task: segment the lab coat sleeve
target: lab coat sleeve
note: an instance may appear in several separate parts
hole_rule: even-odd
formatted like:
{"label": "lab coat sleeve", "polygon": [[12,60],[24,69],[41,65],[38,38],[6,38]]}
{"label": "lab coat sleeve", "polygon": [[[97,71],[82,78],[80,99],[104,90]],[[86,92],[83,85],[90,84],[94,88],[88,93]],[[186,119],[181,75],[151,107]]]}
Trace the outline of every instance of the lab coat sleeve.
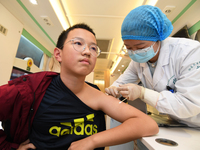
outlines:
{"label": "lab coat sleeve", "polygon": [[[0,86],[0,121],[7,120],[7,119],[11,119],[13,111],[13,107],[15,102],[15,99],[18,95],[19,94],[17,89],[16,89],[14,85],[7,85]],[[7,137],[4,131],[2,130],[0,130],[0,149],[10,150],[12,146],[12,148],[16,148],[20,145],[13,143],[9,143],[11,142],[6,141],[6,137]]]}
{"label": "lab coat sleeve", "polygon": [[[197,46],[197,47],[188,52],[189,51],[182,51],[182,54],[175,59],[176,61],[174,66],[176,71],[177,80],[175,83],[175,93],[171,93],[170,91],[164,90],[166,91],[161,91],[160,94],[159,99],[157,103],[156,108],[159,112],[166,113],[179,118],[188,118],[196,116],[200,114],[200,90],[199,92],[200,86],[200,46]],[[190,47],[185,47],[188,48]]]}
{"label": "lab coat sleeve", "polygon": [[139,69],[139,64],[135,63],[132,59],[129,65],[122,75],[120,75],[120,77],[110,86],[117,86],[129,83],[138,83],[139,81],[139,79],[137,73],[137,64]]}

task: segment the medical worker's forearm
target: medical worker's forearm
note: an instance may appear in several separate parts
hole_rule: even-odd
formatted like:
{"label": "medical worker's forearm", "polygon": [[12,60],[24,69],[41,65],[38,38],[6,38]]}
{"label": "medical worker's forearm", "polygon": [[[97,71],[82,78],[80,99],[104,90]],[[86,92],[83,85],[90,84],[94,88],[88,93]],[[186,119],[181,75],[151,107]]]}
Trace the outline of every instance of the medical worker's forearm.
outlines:
{"label": "medical worker's forearm", "polygon": [[156,107],[156,105],[160,95],[160,93],[156,91],[142,87],[141,93],[139,98],[146,103],[154,107]]}

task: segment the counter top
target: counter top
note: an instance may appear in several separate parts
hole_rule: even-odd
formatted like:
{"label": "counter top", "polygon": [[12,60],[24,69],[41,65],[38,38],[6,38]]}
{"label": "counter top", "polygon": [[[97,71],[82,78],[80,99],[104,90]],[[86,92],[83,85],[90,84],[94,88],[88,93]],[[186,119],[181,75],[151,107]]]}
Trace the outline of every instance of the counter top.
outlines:
{"label": "counter top", "polygon": [[[157,135],[149,137],[143,137],[141,140],[142,143],[150,150],[200,150],[200,127],[199,129],[183,127],[161,127],[159,128],[159,132]],[[173,141],[177,143],[178,144],[177,146],[173,146],[165,145],[159,143],[155,141],[155,140],[159,138],[168,139]]]}

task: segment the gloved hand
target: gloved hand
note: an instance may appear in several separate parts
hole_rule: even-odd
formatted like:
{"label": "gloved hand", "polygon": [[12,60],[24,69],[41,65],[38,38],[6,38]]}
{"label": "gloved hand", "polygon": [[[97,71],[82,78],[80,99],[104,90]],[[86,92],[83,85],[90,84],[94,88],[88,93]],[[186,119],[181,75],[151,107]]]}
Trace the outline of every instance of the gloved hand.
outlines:
{"label": "gloved hand", "polygon": [[109,95],[111,95],[117,98],[120,96],[119,91],[118,93],[117,87],[113,86],[109,86],[111,87],[105,88],[105,92]]}
{"label": "gloved hand", "polygon": [[157,102],[159,99],[160,93],[156,91],[149,89],[143,87],[136,84],[134,84],[128,83],[130,84],[121,85],[120,84],[118,88],[117,89],[117,90],[122,96],[127,98],[128,100],[132,100],[132,101],[138,98],[139,98],[146,103],[154,107],[156,107]]}
{"label": "gloved hand", "polygon": [[124,97],[125,97],[129,100],[133,100],[132,101],[138,98],[143,99],[144,97],[144,87],[140,86],[136,84],[133,84],[129,83],[124,85],[119,85],[119,87],[117,87],[117,90],[119,93],[120,94]]}

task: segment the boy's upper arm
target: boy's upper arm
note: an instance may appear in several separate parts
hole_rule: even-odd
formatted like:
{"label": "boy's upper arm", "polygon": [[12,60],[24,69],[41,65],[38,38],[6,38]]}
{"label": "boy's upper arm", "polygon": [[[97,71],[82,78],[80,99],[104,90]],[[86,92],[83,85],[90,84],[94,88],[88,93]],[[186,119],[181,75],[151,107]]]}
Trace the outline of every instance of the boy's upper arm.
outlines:
{"label": "boy's upper arm", "polygon": [[99,99],[102,99],[100,100],[99,101],[100,109],[109,116],[114,119],[120,122],[122,122],[128,119],[129,118],[138,117],[140,117],[138,116],[142,114],[142,112],[130,105],[122,102],[123,103],[118,103],[121,102],[117,99],[111,96],[109,96],[105,94],[101,96],[103,97]]}

